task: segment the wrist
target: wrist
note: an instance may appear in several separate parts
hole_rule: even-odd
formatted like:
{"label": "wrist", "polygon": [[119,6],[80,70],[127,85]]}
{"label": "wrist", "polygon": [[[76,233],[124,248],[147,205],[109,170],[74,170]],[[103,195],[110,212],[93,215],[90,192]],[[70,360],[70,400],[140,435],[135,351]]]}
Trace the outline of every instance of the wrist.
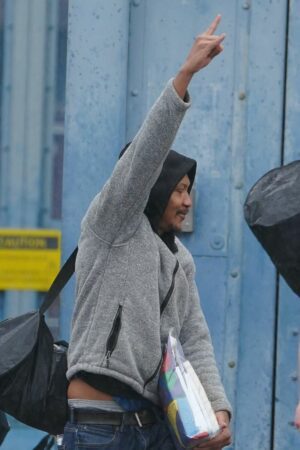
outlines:
{"label": "wrist", "polygon": [[216,412],[216,415],[219,422],[223,422],[224,425],[229,426],[230,420],[230,415],[228,411],[224,410],[220,410]]}
{"label": "wrist", "polygon": [[179,76],[184,79],[189,83],[191,80],[194,74],[194,72],[193,72],[184,65],[179,69],[178,76]]}
{"label": "wrist", "polygon": [[173,84],[179,96],[183,99],[184,99],[189,84],[191,80],[193,75],[190,71],[186,70],[183,68],[181,68],[174,79]]}

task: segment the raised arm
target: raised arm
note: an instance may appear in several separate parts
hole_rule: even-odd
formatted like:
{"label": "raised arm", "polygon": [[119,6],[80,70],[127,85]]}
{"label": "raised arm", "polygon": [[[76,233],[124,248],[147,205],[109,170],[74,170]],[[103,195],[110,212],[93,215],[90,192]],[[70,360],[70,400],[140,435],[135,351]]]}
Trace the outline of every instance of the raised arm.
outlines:
{"label": "raised arm", "polygon": [[226,35],[215,36],[214,34],[221,17],[217,16],[210,26],[204,33],[197,37],[186,59],[175,78],[169,82],[167,86],[148,114],[141,128],[124,154],[116,165],[112,175],[100,193],[94,199],[83,222],[83,226],[88,226],[101,239],[109,243],[117,245],[123,244],[135,231],[142,217],[151,189],[158,177],[165,159],[173,142],[186,110],[189,106],[189,97],[187,93],[187,88],[194,74],[210,63],[213,58],[222,51],[221,43]]}

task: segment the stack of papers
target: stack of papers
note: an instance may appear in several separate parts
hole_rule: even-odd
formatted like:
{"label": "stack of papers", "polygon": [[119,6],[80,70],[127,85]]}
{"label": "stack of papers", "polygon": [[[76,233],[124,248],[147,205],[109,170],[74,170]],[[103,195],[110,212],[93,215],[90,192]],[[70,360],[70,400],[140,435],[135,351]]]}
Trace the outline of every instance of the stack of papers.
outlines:
{"label": "stack of papers", "polygon": [[159,382],[159,391],[162,404],[173,439],[175,444],[178,449],[192,448],[197,445],[202,441],[209,439],[215,436],[220,430],[215,414],[200,380],[189,361],[185,359],[181,346],[177,339],[170,334],[161,370]]}

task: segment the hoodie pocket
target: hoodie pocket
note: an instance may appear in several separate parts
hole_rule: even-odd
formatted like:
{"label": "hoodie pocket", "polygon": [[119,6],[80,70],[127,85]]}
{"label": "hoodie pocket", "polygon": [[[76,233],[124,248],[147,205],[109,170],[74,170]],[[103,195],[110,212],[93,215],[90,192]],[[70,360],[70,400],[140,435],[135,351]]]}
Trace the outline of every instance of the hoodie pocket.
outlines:
{"label": "hoodie pocket", "polygon": [[115,316],[111,330],[106,343],[106,353],[105,355],[106,359],[106,363],[107,369],[109,366],[109,361],[112,354],[117,344],[119,335],[121,328],[122,309],[122,305],[119,305],[117,312]]}

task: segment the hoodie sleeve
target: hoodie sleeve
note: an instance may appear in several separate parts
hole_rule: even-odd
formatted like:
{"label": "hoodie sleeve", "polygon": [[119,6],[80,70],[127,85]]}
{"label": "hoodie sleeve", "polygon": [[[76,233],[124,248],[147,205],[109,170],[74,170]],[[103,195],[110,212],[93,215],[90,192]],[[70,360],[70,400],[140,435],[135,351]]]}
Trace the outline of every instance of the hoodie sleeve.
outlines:
{"label": "hoodie sleeve", "polygon": [[142,217],[151,189],[158,177],[184,115],[186,110],[190,106],[188,93],[184,101],[179,97],[173,86],[173,80],[170,80],[166,87],[149,112],[141,128],[124,154],[117,163],[111,176],[101,191],[93,200],[82,222],[82,227],[88,226],[98,238],[110,244],[119,245],[126,242],[135,231]]}
{"label": "hoodie sleeve", "polygon": [[214,411],[227,410],[231,416],[231,407],[224,390],[216,363],[211,339],[209,331],[200,303],[197,287],[195,281],[195,266],[190,255],[190,261],[187,268],[185,268],[190,288],[190,300],[187,306],[184,323],[180,335],[180,340],[186,359],[189,360],[200,379],[202,384],[211,403]]}

